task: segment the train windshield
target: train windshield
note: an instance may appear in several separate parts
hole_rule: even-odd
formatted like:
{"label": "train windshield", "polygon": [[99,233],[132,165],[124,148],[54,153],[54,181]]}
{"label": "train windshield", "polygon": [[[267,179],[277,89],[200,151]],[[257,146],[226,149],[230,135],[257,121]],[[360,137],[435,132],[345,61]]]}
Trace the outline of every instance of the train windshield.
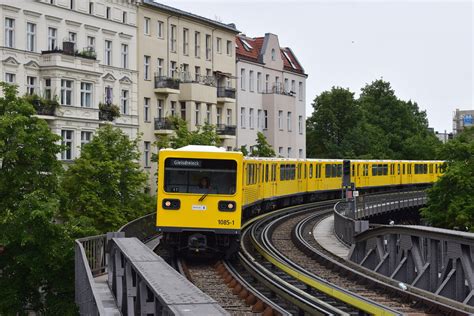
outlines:
{"label": "train windshield", "polygon": [[164,188],[165,192],[182,193],[223,194],[227,195],[236,193],[236,180],[237,164],[235,160],[207,159],[194,159],[172,158],[165,159],[164,184]]}

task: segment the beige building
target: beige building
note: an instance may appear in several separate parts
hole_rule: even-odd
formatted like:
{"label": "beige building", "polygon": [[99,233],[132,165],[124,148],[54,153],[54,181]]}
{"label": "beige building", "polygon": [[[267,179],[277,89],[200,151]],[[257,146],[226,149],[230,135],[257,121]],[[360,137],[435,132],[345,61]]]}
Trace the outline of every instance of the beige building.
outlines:
{"label": "beige building", "polygon": [[243,35],[237,36],[236,41],[237,74],[238,78],[237,89],[238,120],[237,147],[245,146],[251,152],[259,131],[263,133],[279,157],[302,158],[306,157],[305,122],[305,89],[307,75],[291,49],[287,47],[280,47],[277,35],[267,33],[264,37],[250,38]]}
{"label": "beige building", "polygon": [[[38,111],[39,115],[46,120],[53,131],[62,137],[65,149],[59,156],[59,160],[70,161],[79,156],[81,145],[90,141],[95,131],[101,124],[112,124],[119,127],[131,137],[136,137],[138,130],[137,104],[136,33],[136,15],[137,7],[135,1],[96,0],[92,1],[56,0],[22,0],[12,1],[0,0],[1,29],[0,36],[0,70],[1,80],[18,85],[19,94],[35,94],[58,101],[59,105],[56,109],[52,108],[43,108]],[[121,117],[110,122],[108,115],[99,111],[99,103],[113,103],[121,108]]]}
{"label": "beige building", "polygon": [[172,133],[171,126],[166,118],[170,116],[178,116],[186,120],[190,129],[194,130],[206,122],[217,125],[217,131],[221,138],[223,148],[233,149],[236,145],[235,74],[235,36],[238,32],[233,24],[224,24],[148,0],[143,0],[139,6],[137,19],[138,31],[137,57],[139,70],[138,100],[140,133],[143,133],[141,146],[143,154],[142,165],[150,176],[150,189],[152,193],[156,191],[156,164],[150,161],[154,143],[158,136]]}

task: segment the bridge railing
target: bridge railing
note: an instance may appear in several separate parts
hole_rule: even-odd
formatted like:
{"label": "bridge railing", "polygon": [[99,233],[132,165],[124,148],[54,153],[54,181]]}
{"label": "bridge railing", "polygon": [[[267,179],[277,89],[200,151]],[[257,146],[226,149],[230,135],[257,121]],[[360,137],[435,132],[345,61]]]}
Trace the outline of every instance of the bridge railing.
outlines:
{"label": "bridge railing", "polygon": [[148,214],[125,224],[117,231],[125,233],[125,237],[135,237],[141,241],[144,242],[157,235],[156,226],[156,212]]}
{"label": "bridge railing", "polygon": [[396,210],[420,206],[425,204],[427,199],[425,190],[409,190],[407,191],[400,191],[383,194],[370,194],[357,197],[355,203],[351,201],[340,201],[334,207],[334,230],[337,237],[345,244],[349,246],[354,243],[354,235],[362,232],[368,229],[369,223],[366,219],[372,216],[377,215]]}

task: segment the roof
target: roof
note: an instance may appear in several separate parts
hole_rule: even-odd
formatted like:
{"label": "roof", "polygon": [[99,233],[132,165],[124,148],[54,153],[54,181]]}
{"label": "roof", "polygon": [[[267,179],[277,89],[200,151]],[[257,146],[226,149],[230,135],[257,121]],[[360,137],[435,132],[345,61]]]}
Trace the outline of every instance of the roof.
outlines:
{"label": "roof", "polygon": [[227,24],[210,19],[185,11],[169,6],[159,3],[155,2],[152,0],[143,0],[144,4],[152,6],[158,9],[162,10],[178,15],[198,20],[226,30],[230,31],[234,33],[240,33],[236,28],[235,24],[231,23]]}
{"label": "roof", "polygon": [[[236,35],[236,56],[241,59],[251,61],[257,63],[262,63],[259,58],[262,52],[262,48],[264,41],[265,37],[259,37],[251,38],[244,35]],[[284,70],[301,74],[304,74],[304,70],[291,49],[287,47],[281,47],[280,50],[281,57],[283,61]]]}
{"label": "roof", "polygon": [[212,146],[198,145],[189,145],[176,149],[176,151],[183,151],[202,152],[225,152],[226,150],[225,148],[221,147]]}

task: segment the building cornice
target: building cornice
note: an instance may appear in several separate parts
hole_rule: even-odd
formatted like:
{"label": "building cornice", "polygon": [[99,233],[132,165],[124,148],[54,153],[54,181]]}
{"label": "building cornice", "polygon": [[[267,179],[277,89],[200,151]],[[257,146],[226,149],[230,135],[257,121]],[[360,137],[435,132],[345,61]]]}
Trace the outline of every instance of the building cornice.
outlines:
{"label": "building cornice", "polygon": [[85,29],[93,31],[98,31],[101,29],[98,27],[86,24],[84,25]]}
{"label": "building cornice", "polygon": [[65,22],[67,25],[79,27],[83,24],[82,23],[70,20],[65,20]]}
{"label": "building cornice", "polygon": [[35,17],[39,17],[43,14],[37,12],[26,10],[24,8],[23,13],[26,15]]}
{"label": "building cornice", "polygon": [[114,35],[118,32],[112,30],[104,29],[103,27],[102,32],[102,33],[110,35]]}
{"label": "building cornice", "polygon": [[45,15],[46,20],[52,21],[55,22],[61,22],[62,20],[62,18],[60,18],[53,16],[49,15]]}
{"label": "building cornice", "polygon": [[4,4],[1,5],[1,6],[3,10],[10,11],[16,13],[20,11],[21,9],[17,7],[12,6]]}

